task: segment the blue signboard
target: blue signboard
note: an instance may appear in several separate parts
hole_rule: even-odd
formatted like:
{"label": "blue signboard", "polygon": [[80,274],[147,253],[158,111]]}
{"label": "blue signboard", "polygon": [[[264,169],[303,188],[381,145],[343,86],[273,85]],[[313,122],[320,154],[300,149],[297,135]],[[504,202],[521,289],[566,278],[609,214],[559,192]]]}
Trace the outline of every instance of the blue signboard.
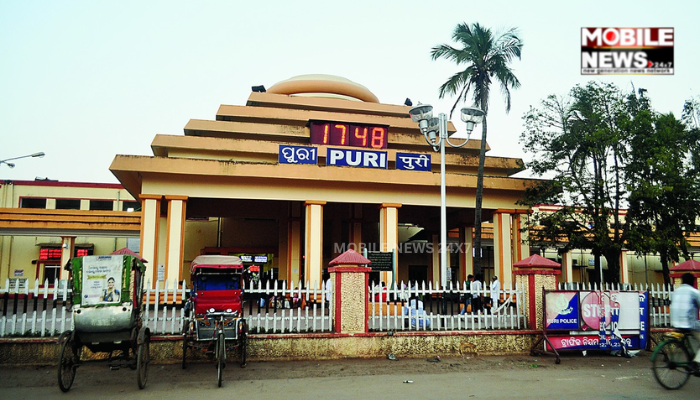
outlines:
{"label": "blue signboard", "polygon": [[575,330],[579,329],[579,292],[571,291],[573,292],[555,292],[547,293],[546,304],[547,304],[546,317],[546,323],[547,329],[554,330]]}
{"label": "blue signboard", "polygon": [[648,313],[649,307],[648,300],[648,292],[639,292],[639,310],[640,314],[639,341],[639,348],[643,349],[646,348],[649,316]]}
{"label": "blue signboard", "polygon": [[368,168],[373,168],[386,169],[388,165],[387,156],[387,152],[379,151],[357,150],[349,149],[327,148],[327,154],[326,165],[333,166],[344,166]]}
{"label": "blue signboard", "polygon": [[430,155],[426,154],[402,153],[396,152],[396,170],[431,171],[431,160]]}
{"label": "blue signboard", "polygon": [[279,145],[278,162],[282,164],[317,164],[318,160],[318,151],[316,147],[295,146],[285,145]]}

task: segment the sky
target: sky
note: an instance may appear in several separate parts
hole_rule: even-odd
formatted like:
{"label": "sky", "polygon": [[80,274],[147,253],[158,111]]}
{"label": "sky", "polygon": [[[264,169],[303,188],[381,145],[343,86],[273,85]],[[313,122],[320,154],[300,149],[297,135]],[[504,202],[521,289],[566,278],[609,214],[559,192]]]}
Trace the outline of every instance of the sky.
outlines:
{"label": "sky", "polygon": [[[521,59],[510,64],[522,87],[512,92],[512,108],[507,115],[499,88],[492,89],[488,120],[489,155],[529,159],[519,142],[525,112],[550,94],[565,95],[573,86],[595,80],[614,83],[622,89],[645,88],[655,110],[680,116],[684,100],[700,95],[698,39],[700,35],[700,2],[688,0],[644,1],[484,1],[354,1],[350,2],[274,0],[242,1],[50,1],[4,0],[0,2],[0,161],[44,151],[46,157],[17,159],[13,170],[0,163],[0,180],[52,179],[67,182],[119,183],[108,169],[116,154],[153,156],[150,145],[156,134],[182,135],[189,119],[214,120],[220,104],[245,105],[253,85],[269,86],[286,79],[303,74],[326,74],[344,77],[369,88],[383,104],[403,104],[405,99],[434,105],[435,113],[449,113],[455,98],[439,99],[438,87],[461,68],[445,60],[432,61],[430,54],[431,47],[450,42],[456,24],[477,22],[498,32],[516,26],[524,44]],[[580,32],[582,27],[674,27],[675,76],[620,75],[581,76]],[[457,113],[451,119],[459,131],[465,130]],[[478,126],[472,136],[481,137]]]}

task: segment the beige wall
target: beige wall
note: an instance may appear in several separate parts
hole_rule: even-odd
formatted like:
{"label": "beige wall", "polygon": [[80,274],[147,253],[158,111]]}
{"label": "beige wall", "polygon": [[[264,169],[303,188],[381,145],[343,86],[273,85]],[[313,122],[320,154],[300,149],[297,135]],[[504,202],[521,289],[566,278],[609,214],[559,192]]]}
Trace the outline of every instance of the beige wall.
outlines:
{"label": "beige wall", "polygon": [[[56,199],[70,199],[81,200],[81,210],[89,210],[89,200],[107,200],[114,201],[112,210],[121,211],[123,201],[134,201],[133,197],[124,189],[114,184],[87,183],[27,181],[11,181],[0,184],[0,208],[19,208],[21,197],[47,198],[46,209],[55,209]],[[41,244],[55,244],[60,246],[62,242],[61,236],[32,236],[23,231],[21,234],[0,236],[0,286],[4,287],[6,279],[11,278],[28,279],[30,288],[34,288],[34,279],[43,279],[43,271],[37,272],[37,265]],[[75,244],[94,244],[94,254],[108,254],[127,245],[127,237],[91,236],[82,236],[76,235]],[[139,237],[137,232],[133,237]]]}

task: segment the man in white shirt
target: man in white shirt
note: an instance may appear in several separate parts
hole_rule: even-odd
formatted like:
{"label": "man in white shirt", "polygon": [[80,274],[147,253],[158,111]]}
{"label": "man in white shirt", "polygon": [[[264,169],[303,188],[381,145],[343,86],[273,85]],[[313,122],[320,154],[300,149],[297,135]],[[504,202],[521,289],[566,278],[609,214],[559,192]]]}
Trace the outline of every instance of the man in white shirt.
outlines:
{"label": "man in white shirt", "polygon": [[[676,289],[672,292],[670,309],[671,315],[671,323],[674,328],[681,329],[690,330],[695,338],[700,342],[700,321],[698,318],[698,311],[700,308],[700,292],[693,287],[696,278],[691,273],[684,273],[681,279],[682,283],[680,287]],[[698,351],[693,361],[695,370],[698,371],[698,363],[700,363],[700,351]]]}
{"label": "man in white shirt", "polygon": [[332,281],[329,274],[328,276],[327,274],[327,279],[325,282],[325,300],[328,307],[330,308],[332,304],[332,294],[333,290]]}
{"label": "man in white shirt", "polygon": [[482,288],[482,284],[480,280],[480,276],[476,275],[470,286],[470,290],[472,294],[472,313],[477,313],[482,310],[482,301],[483,297]]}
{"label": "man in white shirt", "polygon": [[498,309],[499,302],[500,298],[500,289],[501,289],[499,280],[498,280],[497,276],[493,275],[491,285],[490,287],[491,291],[491,310]]}

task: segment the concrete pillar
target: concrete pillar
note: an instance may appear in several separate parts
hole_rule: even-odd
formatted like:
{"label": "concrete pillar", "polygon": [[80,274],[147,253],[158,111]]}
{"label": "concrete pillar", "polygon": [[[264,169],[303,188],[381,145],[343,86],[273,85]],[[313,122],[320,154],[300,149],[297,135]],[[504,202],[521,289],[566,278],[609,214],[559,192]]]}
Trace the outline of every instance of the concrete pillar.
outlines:
{"label": "concrete pillar", "polygon": [[459,238],[460,244],[462,244],[461,251],[459,255],[460,274],[462,282],[459,283],[461,284],[465,282],[469,274],[473,274],[473,227],[460,227],[459,233],[460,237]]}
{"label": "concrete pillar", "polygon": [[528,231],[521,231],[526,225],[528,216],[526,210],[514,210],[517,212],[513,216],[513,227],[512,231],[513,239],[512,238],[513,251],[512,262],[514,263],[530,256],[530,249],[528,241]]}
{"label": "concrete pillar", "polygon": [[76,237],[71,236],[67,237],[62,237],[62,241],[61,262],[60,266],[59,279],[68,279],[68,271],[65,271],[63,267],[68,263],[75,253],[75,241]]}
{"label": "concrete pillar", "polygon": [[432,257],[432,277],[433,287],[440,287],[440,281],[441,283],[440,274],[440,250],[441,240],[440,235],[432,235],[432,242],[433,246]]}
{"label": "concrete pillar", "polygon": [[184,196],[167,195],[165,198],[168,207],[167,220],[167,228],[166,249],[165,272],[164,281],[175,280],[180,283],[183,278],[182,267],[184,248],[184,233],[186,214],[186,204],[188,197]]}
{"label": "concrete pillar", "polygon": [[543,329],[543,306],[544,302],[543,294],[544,290],[556,290],[558,282],[557,278],[561,273],[561,267],[552,266],[550,267],[534,265],[523,267],[514,267],[513,273],[515,277],[517,288],[524,288],[523,305],[527,313],[528,328],[538,330]]}
{"label": "concrete pillar", "polygon": [[562,254],[562,282],[574,282],[573,275],[573,255],[571,251],[569,251]]}
{"label": "concrete pillar", "polygon": [[157,279],[158,253],[160,214],[162,195],[153,195],[143,194],[139,196],[142,203],[142,215],[140,245],[140,256],[147,261],[146,266],[147,269],[143,279],[150,280],[154,286]]}
{"label": "concrete pillar", "polygon": [[497,210],[493,215],[494,245],[494,260],[495,264],[494,269],[495,274],[498,276],[502,283],[513,282],[512,271],[512,250],[511,217],[512,210]]}
{"label": "concrete pillar", "polygon": [[627,255],[629,251],[623,250],[620,253],[620,259],[619,263],[620,269],[620,283],[630,283],[629,269],[629,264]]}
{"label": "concrete pillar", "polygon": [[[385,203],[380,206],[380,246],[383,252],[391,252],[398,248],[398,209],[403,205],[395,203]],[[392,271],[381,271],[381,280],[386,283],[387,287],[392,287],[392,283],[396,283],[395,280],[396,278]],[[398,253],[397,251],[395,263],[398,265]]]}
{"label": "concrete pillar", "polygon": [[323,206],[327,203],[324,201],[305,201],[305,208],[305,279],[310,287],[316,286],[318,288],[323,287],[322,274],[323,248]]}
{"label": "concrete pillar", "polygon": [[331,303],[329,306],[332,311],[334,331],[338,333],[348,334],[367,333],[368,329],[369,304],[367,300],[369,295],[368,282],[371,268],[358,266],[366,264],[370,261],[353,250],[348,250],[330,262],[328,271],[330,272],[333,290]]}
{"label": "concrete pillar", "polygon": [[302,222],[301,215],[301,208],[299,203],[290,203],[289,216],[287,222],[285,262],[287,271],[287,280],[294,283],[295,287],[299,284],[301,277],[301,226]]}
{"label": "concrete pillar", "polygon": [[348,237],[349,239],[349,248],[361,253],[362,246],[363,242],[362,233],[362,204],[350,204],[351,210],[351,216],[348,227],[349,231]]}

